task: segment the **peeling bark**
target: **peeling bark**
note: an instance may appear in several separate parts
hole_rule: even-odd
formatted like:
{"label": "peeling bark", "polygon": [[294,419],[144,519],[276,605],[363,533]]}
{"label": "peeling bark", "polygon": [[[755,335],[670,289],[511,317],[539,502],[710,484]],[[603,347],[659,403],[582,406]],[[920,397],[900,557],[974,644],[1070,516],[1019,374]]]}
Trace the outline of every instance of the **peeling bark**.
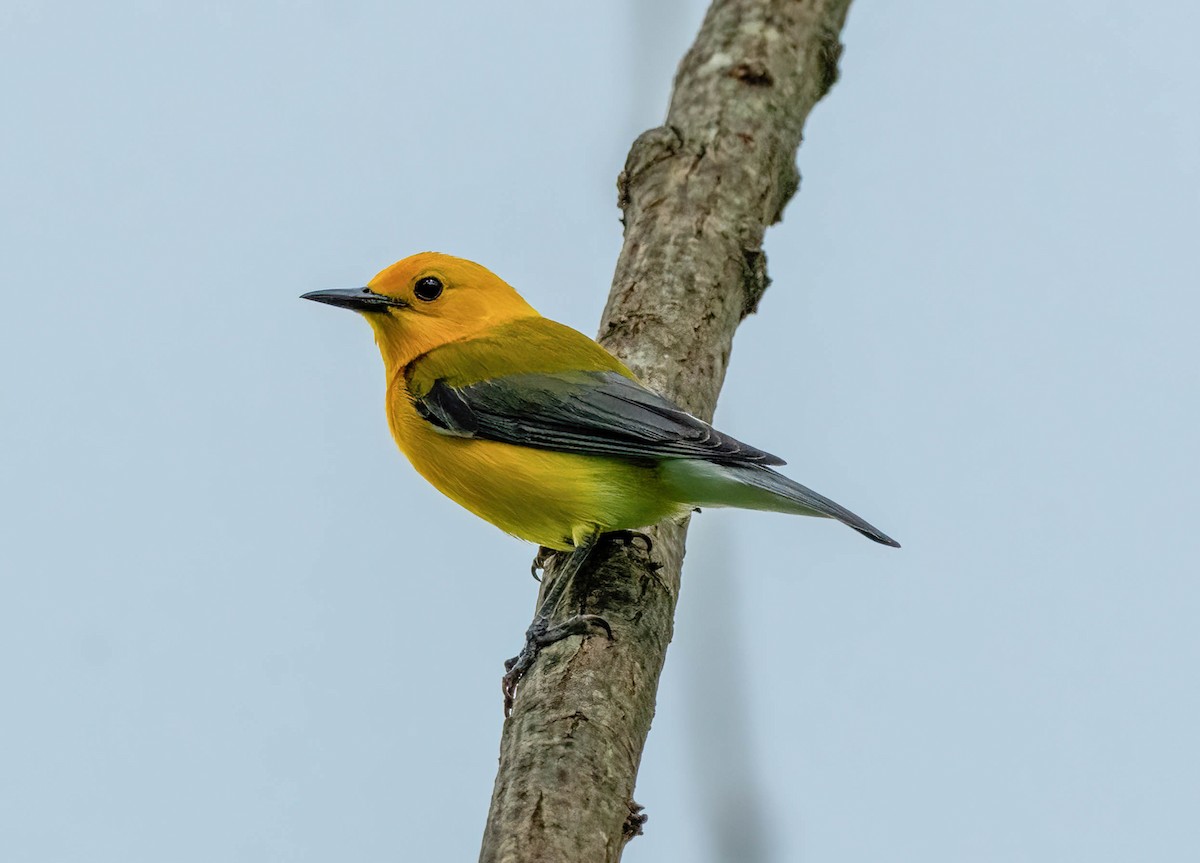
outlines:
{"label": "peeling bark", "polygon": [[[714,0],[694,44],[679,66],[666,124],[643,133],[633,144],[617,185],[626,236],[599,331],[599,341],[626,362],[642,380],[704,419],[711,418],[724,377],[737,324],[755,309],[769,282],[762,242],[765,229],[777,221],[800,183],[794,160],[807,114],[835,81],[848,0]],[[564,863],[618,860],[627,841],[639,833],[645,817],[632,801],[637,771],[653,714],[658,681],[672,633],[687,523],[664,523],[648,531],[654,540],[652,556],[638,545],[608,547],[596,554],[563,605],[607,618],[616,638],[572,638],[546,649],[519,688],[514,709],[502,732],[500,762],[480,858],[483,863]]]}

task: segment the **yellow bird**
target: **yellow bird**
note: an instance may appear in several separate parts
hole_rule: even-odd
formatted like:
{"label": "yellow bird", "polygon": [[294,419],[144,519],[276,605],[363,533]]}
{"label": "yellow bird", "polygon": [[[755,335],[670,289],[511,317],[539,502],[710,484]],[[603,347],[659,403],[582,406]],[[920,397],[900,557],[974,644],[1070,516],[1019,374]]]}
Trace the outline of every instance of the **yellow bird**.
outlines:
{"label": "yellow bird", "polygon": [[542,603],[521,655],[510,662],[504,686],[507,698],[541,646],[606,622],[580,615],[556,627],[549,626],[550,612],[598,539],[606,533],[624,533],[705,506],[729,506],[832,518],[885,545],[899,547],[895,541],[843,507],[772,470],[784,461],[721,433],[646,387],[616,358],[589,337],[540,315],[511,286],[478,263],[427,251],[408,257],[383,270],[363,288],[314,291],[302,297],[362,313],[374,331],[387,375],[387,416],[394,440],[419,473],[449,498],[510,534],[571,556]]}

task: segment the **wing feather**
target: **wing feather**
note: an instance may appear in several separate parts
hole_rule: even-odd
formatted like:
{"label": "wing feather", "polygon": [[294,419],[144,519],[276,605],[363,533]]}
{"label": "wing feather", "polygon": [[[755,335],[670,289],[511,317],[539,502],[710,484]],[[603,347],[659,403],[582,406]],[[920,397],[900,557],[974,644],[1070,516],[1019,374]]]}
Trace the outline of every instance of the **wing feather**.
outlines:
{"label": "wing feather", "polygon": [[719,463],[770,465],[785,464],[782,459],[729,437],[671,402],[616,371],[577,371],[569,372],[512,374],[455,387],[443,379],[436,380],[416,402],[418,412],[445,434],[486,439],[557,451],[651,459],[674,458],[696,458]]}

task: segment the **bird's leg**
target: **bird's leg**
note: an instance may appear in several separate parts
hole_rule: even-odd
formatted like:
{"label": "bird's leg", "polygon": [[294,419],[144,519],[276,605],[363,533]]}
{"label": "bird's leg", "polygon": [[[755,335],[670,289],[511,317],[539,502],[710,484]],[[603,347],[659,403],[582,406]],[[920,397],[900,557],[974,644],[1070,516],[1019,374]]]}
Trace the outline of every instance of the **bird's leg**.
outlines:
{"label": "bird's leg", "polygon": [[545,546],[540,546],[531,565],[531,574],[535,581],[541,582],[542,578],[539,574],[539,570],[544,572],[547,566],[557,553],[554,549],[549,548]]}
{"label": "bird's leg", "polygon": [[505,717],[510,714],[517,685],[530,668],[543,648],[574,635],[585,635],[597,629],[603,630],[610,640],[613,633],[608,622],[598,615],[578,614],[560,623],[551,625],[551,617],[569,587],[586,562],[600,534],[596,531],[585,537],[581,537],[560,571],[555,573],[527,631],[523,648],[517,656],[505,661],[506,672],[502,679]]}
{"label": "bird's leg", "polygon": [[[614,543],[626,548],[634,547],[639,541],[643,545],[647,559],[645,564],[652,574],[662,568],[662,564],[654,561],[651,557],[653,542],[647,533],[626,529],[604,532],[596,538],[596,544],[605,543]],[[579,613],[584,615],[588,592],[587,585],[581,585],[581,589],[575,592],[579,596],[580,606]]]}

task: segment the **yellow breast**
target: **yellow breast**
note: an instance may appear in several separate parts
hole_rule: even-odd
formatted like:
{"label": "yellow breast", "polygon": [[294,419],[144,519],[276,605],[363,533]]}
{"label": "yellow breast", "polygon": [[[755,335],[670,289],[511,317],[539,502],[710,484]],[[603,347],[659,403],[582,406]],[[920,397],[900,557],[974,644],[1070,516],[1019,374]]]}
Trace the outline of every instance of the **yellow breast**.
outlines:
{"label": "yellow breast", "polygon": [[443,434],[418,414],[403,384],[403,377],[398,375],[389,388],[387,402],[389,424],[395,441],[417,471],[444,494],[472,512],[514,536],[562,551],[572,548],[572,537],[595,526],[604,531],[642,527],[687,509],[669,498],[656,466],[613,458],[565,453]]}

